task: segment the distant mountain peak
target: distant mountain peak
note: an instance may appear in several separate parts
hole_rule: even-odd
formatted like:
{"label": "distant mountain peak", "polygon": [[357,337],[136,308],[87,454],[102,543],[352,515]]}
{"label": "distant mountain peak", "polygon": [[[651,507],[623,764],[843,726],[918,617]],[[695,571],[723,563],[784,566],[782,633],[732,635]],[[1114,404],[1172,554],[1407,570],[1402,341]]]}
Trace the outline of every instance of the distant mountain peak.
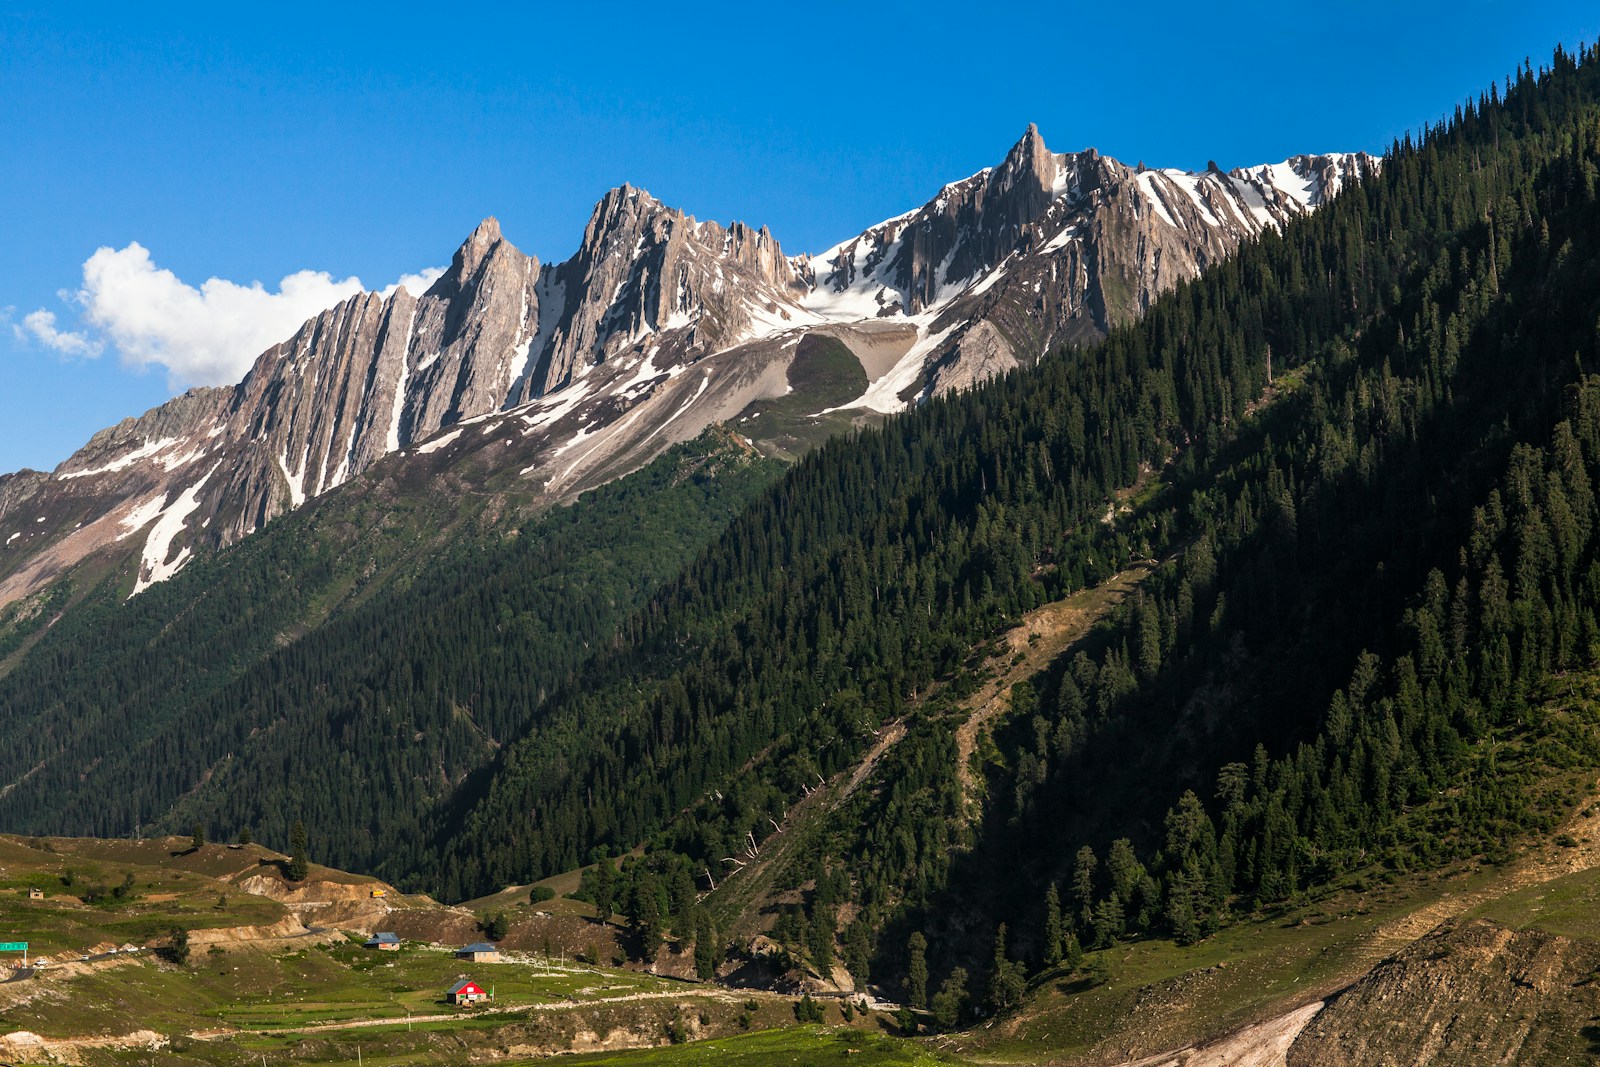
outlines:
{"label": "distant mountain peak", "polygon": [[759,435],[762,406],[795,390],[787,372],[813,333],[845,347],[867,378],[864,393],[831,399],[808,418],[846,426],[1004,372],[1064,343],[1088,342],[1143,312],[1159,294],[1231,254],[1240,242],[1314,208],[1376,163],[1363,155],[1308,155],[1232,172],[1132,169],[1093,150],[1055,155],[1031,123],[998,165],[941,187],[930,201],[847,239],[821,255],[787,257],[767,227],[698,220],[626,182],[602,195],[591,213],[578,252],[561,264],[545,266],[507,241],[493,215],[480,221],[424,296],[359,294],[307,321],[294,336],[264,352],[239,386],[182,397],[100,434],[50,476],[12,477],[0,493],[0,606],[42,586],[80,557],[139,536],[138,589],[173,574],[201,548],[230,543],[401,451],[410,463],[443,471],[475,454],[484,471],[514,467],[533,491],[555,501],[626,473],[716,421]]}
{"label": "distant mountain peak", "polygon": [[1031,193],[1036,190],[1038,195],[1047,199],[1055,183],[1060,163],[1047,147],[1035,123],[1030,123],[1022,137],[1011,149],[1000,166],[990,173],[990,186],[1006,190],[1023,183],[1029,183]]}
{"label": "distant mountain peak", "polygon": [[477,274],[483,263],[504,240],[498,220],[492,215],[482,220],[456,252],[449,273],[454,274],[459,278],[467,278]]}

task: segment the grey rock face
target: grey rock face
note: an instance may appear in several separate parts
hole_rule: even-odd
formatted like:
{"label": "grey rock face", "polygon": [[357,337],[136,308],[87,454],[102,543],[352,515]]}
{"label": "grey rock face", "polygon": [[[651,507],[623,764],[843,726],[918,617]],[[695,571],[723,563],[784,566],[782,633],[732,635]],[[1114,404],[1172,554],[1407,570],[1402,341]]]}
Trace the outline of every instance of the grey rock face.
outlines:
{"label": "grey rock face", "polygon": [[714,222],[701,223],[679,211],[666,208],[647,193],[626,185],[609,193],[594,209],[578,254],[552,271],[544,296],[555,304],[540,330],[531,372],[508,398],[512,403],[531,401],[566,386],[587,365],[604,361],[649,334],[687,330],[679,343],[705,352],[724,347],[742,338],[769,315],[783,319],[806,288],[770,233],[737,223],[726,229]]}
{"label": "grey rock face", "polygon": [[[1363,154],[1295,157],[1283,163],[1223,173],[1213,168],[1201,173],[1128,167],[1093,150],[1058,155],[1050,153],[1032,125],[999,166],[945,187],[934,200],[907,215],[885,222],[809,261],[819,294],[829,303],[876,307],[878,316],[916,319],[933,313],[926,335],[940,337],[927,353],[926,392],[965,387],[986,376],[982,366],[997,351],[992,334],[963,342],[979,322],[989,323],[1017,361],[1028,362],[1059,343],[1090,341],[1143,312],[1158,295],[1230,254],[1240,243],[1311,209],[1376,167],[1377,161]],[[979,359],[979,366],[959,368],[967,359]]]}
{"label": "grey rock face", "polygon": [[[628,472],[713,422],[728,422],[761,441],[767,402],[786,396],[781,451],[926,396],[964,388],[1036,358],[1059,343],[1091,340],[1144,311],[1159,294],[1230,254],[1241,242],[1312,208],[1377,165],[1363,155],[1298,156],[1283,163],[1221,173],[1129,168],[1092,150],[1055,155],[1032,126],[997,166],[946,186],[928,204],[863,232],[819,256],[786,256],[768,230],[699,221],[625,184],[597,203],[575,256],[549,268],[507,242],[493,217],[477,226],[427,293],[360,294],[316,316],[260,357],[244,380],[233,388],[196,390],[100,433],[48,477],[15,475],[0,483],[0,606],[41,586],[86,554],[125,543],[141,545],[138,588],[176,572],[198,548],[228,544],[401,451],[412,465],[514,470],[553,502]],[[841,405],[832,393],[808,408],[787,373],[802,338],[816,330],[841,343],[866,374],[867,392]],[[795,410],[817,430],[796,429]]]}

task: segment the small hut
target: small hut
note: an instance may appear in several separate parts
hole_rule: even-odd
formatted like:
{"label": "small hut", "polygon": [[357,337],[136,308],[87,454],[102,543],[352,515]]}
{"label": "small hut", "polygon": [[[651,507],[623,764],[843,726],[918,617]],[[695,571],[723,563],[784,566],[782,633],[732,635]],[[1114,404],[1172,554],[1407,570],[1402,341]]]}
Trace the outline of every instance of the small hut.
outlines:
{"label": "small hut", "polygon": [[485,991],[476,983],[469,979],[461,979],[447,991],[447,997],[450,1002],[457,1005],[470,1004],[491,999],[489,993]]}
{"label": "small hut", "polygon": [[382,951],[397,951],[400,946],[400,940],[395,932],[378,932],[365,943],[365,947]]}

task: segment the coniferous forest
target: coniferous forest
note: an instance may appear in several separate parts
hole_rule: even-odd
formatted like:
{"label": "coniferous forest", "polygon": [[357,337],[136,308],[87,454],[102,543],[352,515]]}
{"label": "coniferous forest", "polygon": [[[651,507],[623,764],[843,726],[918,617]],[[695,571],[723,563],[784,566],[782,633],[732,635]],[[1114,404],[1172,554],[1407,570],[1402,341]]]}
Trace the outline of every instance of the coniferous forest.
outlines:
{"label": "coniferous forest", "polygon": [[[343,493],[274,525],[219,557],[199,562],[195,577],[124,602],[126,591],[108,579],[89,591],[0,682],[10,737],[4,774],[29,785],[0,797],[8,825],[44,831],[68,824],[101,836],[141,834],[204,823],[218,840],[248,829],[259,839],[287,847],[291,826],[303,818],[320,861],[373,869],[417,834],[423,812],[485,764],[541,701],[652,587],[671,577],[693,551],[782,469],[715,432],[564,509],[531,518],[491,497],[438,538],[439,505],[424,493],[418,502]],[[64,749],[76,758],[29,770]]]}
{"label": "coniferous forest", "polygon": [[[1590,50],[1527,69],[1392,149],[1362,183],[1159,300],[1136,325],[822,446],[786,471],[703,440],[510,536],[500,526],[404,568],[404,579],[330,607],[313,595],[356,564],[295,517],[127,605],[102,587],[24,652],[0,681],[7,736],[0,781],[19,781],[45,754],[71,745],[86,757],[0,796],[0,818],[21,829],[102,833],[201,824],[217,838],[247,826],[278,842],[303,818],[317,855],[459,900],[644,848],[640,857],[587,878],[583,893],[629,914],[646,943],[670,932],[706,945],[736,916],[723,859],[766,841],[810,788],[851,769],[891,723],[905,730],[842,809],[813,831],[779,880],[804,900],[786,906],[773,933],[791,952],[926,999],[959,968],[985,977],[991,1008],[1007,1008],[1024,969],[1123,939],[1162,935],[1186,942],[1354,875],[1496,856],[1514,834],[1550,828],[1558,802],[1540,768],[1600,763],[1600,744],[1584,725],[1543,710],[1565,672],[1594,666],[1600,636],[1600,54]],[[983,650],[1025,614],[1137,565],[1154,568],[1132,597],[1043,673],[1011,690],[1011,710],[975,763],[980,796],[963,797],[955,733]]]}
{"label": "coniferous forest", "polygon": [[[1508,831],[1549,822],[1537,781],[1515,773],[1465,775],[1505,731],[1532,732],[1570,758],[1594,759],[1593,743],[1529,716],[1552,675],[1592,662],[1597,591],[1592,483],[1600,469],[1599,287],[1600,116],[1595,62],[1558,53],[1550,70],[1528,70],[1387,155],[1380,172],[1318,213],[1244,250],[1109,339],[819,449],[745,513],[652,601],[498,761],[483,798],[441,826],[427,881],[459,896],[654,841],[659,872],[709,870],[747,838],[761,842],[807,785],[851,766],[881,724],[906,716],[911,732],[877,771],[882,786],[810,854],[791,882],[824,887],[798,917],[803,926],[848,900],[861,927],[835,931],[854,964],[875,978],[899,978],[905,933],[968,913],[1011,924],[1013,951],[1050,958],[1043,904],[1053,886],[1078,944],[1155,932],[1193,940],[1238,911],[1279,902],[1377,858],[1423,866],[1498,848]],[[1035,686],[1002,734],[980,824],[960,819],[952,723],[919,694],[960,680],[971,650],[1029,610],[1145,558],[1163,562],[1135,601]],[[1113,492],[1149,483],[1130,514],[1104,522]],[[1432,826],[1404,817],[1422,798],[1451,790]],[[992,878],[997,861],[1022,877]]]}

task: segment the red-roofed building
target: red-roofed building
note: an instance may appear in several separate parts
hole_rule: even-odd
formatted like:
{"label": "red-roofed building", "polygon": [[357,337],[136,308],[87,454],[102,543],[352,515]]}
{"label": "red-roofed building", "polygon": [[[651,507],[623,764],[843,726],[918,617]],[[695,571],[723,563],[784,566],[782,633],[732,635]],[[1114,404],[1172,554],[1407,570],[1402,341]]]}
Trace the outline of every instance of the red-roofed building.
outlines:
{"label": "red-roofed building", "polygon": [[490,999],[490,994],[470,979],[462,979],[448,990],[447,995],[450,1002],[457,1005],[474,1003]]}

